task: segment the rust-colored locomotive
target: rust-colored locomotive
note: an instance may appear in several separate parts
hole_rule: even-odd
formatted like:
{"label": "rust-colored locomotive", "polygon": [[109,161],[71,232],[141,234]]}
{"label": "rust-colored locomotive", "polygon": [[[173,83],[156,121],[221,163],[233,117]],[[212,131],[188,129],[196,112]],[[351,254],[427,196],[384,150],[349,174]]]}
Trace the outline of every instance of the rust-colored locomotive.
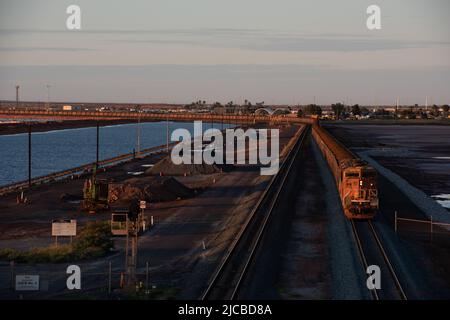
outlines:
{"label": "rust-colored locomotive", "polygon": [[377,183],[377,171],[366,162],[359,159],[341,144],[330,134],[316,123],[312,127],[312,134],[328,164],[333,174],[339,192],[344,213],[348,219],[370,219],[374,217],[379,207]]}

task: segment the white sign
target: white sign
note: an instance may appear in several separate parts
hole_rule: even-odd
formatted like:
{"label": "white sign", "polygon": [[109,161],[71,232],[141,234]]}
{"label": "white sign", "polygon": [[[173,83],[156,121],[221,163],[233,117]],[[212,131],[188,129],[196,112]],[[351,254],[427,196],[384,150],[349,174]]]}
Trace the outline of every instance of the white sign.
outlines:
{"label": "white sign", "polygon": [[140,201],[140,209],[146,209],[146,201]]}
{"label": "white sign", "polygon": [[56,220],[52,221],[52,236],[76,236],[77,221],[75,220]]}
{"label": "white sign", "polygon": [[15,282],[15,289],[18,291],[38,291],[39,289],[39,275],[16,275]]}

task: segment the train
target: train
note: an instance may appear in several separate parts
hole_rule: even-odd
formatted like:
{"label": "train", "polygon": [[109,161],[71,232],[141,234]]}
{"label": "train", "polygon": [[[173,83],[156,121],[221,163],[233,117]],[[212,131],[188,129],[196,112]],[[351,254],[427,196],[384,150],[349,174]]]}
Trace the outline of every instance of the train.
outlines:
{"label": "train", "polygon": [[360,159],[351,152],[337,140],[316,121],[312,126],[312,135],[330,168],[335,180],[339,193],[343,210],[345,215],[348,219],[363,220],[373,219],[379,208],[377,173],[375,169],[366,162]]}

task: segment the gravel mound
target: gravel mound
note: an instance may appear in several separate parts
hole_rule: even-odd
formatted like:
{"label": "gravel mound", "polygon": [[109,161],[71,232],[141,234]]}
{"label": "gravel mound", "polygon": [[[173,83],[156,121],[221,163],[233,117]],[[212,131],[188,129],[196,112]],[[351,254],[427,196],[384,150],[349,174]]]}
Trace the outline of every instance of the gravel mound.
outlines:
{"label": "gravel mound", "polygon": [[158,175],[162,174],[164,176],[180,176],[187,175],[210,174],[217,173],[222,171],[222,168],[215,164],[210,165],[208,164],[185,164],[175,165],[168,156],[158,162],[152,167],[146,170],[146,175]]}
{"label": "gravel mound", "polygon": [[136,198],[150,202],[158,202],[171,201],[179,199],[184,199],[192,197],[196,194],[196,190],[191,189],[172,177],[152,177],[149,179],[136,178],[127,180],[125,183],[119,184],[114,184],[110,185],[109,194],[109,203],[125,203],[130,201],[135,198]]}

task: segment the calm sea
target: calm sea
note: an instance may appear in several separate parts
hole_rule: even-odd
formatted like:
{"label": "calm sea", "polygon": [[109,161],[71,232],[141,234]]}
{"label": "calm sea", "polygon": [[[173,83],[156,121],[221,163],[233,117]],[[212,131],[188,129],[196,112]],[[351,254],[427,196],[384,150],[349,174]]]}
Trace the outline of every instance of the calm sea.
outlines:
{"label": "calm sea", "polygon": [[[52,131],[32,134],[32,176],[36,177],[94,162],[96,158],[96,127]],[[0,186],[24,180],[28,178],[28,134],[0,135]],[[136,148],[137,134],[137,124],[124,124],[104,127],[100,127],[100,159],[106,159],[123,154],[132,152]],[[166,122],[151,122],[149,123],[141,123],[140,128],[141,136],[140,141],[142,149],[164,144],[166,143]],[[193,123],[185,122],[169,122],[170,133],[177,128],[185,128],[193,133]],[[211,124],[203,123],[203,130],[211,128]],[[221,128],[221,124],[215,123],[215,128]],[[225,129],[231,125],[224,125]]]}

